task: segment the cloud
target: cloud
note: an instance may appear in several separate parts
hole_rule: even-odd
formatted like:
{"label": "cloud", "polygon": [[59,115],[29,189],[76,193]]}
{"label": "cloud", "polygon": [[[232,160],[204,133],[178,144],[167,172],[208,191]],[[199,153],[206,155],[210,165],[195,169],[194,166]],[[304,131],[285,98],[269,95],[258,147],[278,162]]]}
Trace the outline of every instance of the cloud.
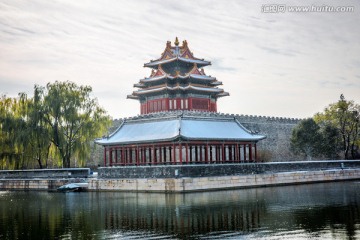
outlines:
{"label": "cloud", "polygon": [[[100,102],[115,118],[139,114],[137,101],[126,100],[126,96],[134,90],[132,86],[141,78],[150,74],[150,70],[142,67],[145,62],[158,58],[164,49],[167,40],[173,41],[176,35],[182,40],[186,39],[195,56],[212,62],[212,66],[206,67],[205,71],[223,82],[223,88],[232,95],[219,101],[220,111],[246,114],[306,117],[321,109],[314,109],[310,101],[332,102],[337,99],[339,90],[360,103],[358,79],[359,75],[360,33],[356,25],[360,20],[360,15],[355,13],[342,14],[324,13],[302,13],[266,14],[261,12],[261,7],[266,1],[257,2],[230,0],[225,2],[212,0],[194,1],[190,0],[178,1],[157,0],[149,2],[144,0],[130,1],[120,0],[88,1],[47,1],[43,0],[25,1],[2,0],[0,6],[0,92],[15,95],[21,91],[32,91],[33,84],[43,84],[57,80],[63,81],[70,80],[80,84],[91,85]],[[287,5],[303,5],[303,1],[286,1]],[[332,1],[334,5],[346,5],[348,2]],[[350,2],[356,9],[360,9],[359,2]],[[309,101],[302,104],[304,94],[308,95]],[[293,112],[292,104],[297,106],[297,113]],[[313,4],[323,4],[319,0]],[[285,97],[287,104],[283,104]]]}

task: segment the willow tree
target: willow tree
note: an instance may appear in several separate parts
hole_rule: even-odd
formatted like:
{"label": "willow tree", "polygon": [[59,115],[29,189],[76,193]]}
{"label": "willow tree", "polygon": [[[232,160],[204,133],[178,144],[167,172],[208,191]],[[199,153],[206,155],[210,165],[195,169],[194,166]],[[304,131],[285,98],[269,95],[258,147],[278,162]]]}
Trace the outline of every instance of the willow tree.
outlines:
{"label": "willow tree", "polygon": [[55,83],[48,83],[44,92],[44,99],[42,113],[46,122],[50,128],[50,139],[57,149],[61,158],[63,167],[70,167],[71,159],[78,160],[79,165],[83,165],[85,157],[89,155],[90,144],[92,140],[105,132],[110,123],[110,119],[106,114],[105,110],[99,106],[97,99],[91,96],[92,88],[89,86],[79,86],[72,82],[60,82],[56,81]]}
{"label": "willow tree", "polygon": [[50,149],[52,145],[50,134],[50,129],[48,125],[45,120],[43,113],[44,105],[44,88],[38,85],[34,85],[34,96],[28,99],[25,94],[21,94],[21,98],[25,98],[23,101],[27,100],[26,108],[23,110],[26,117],[26,129],[22,132],[28,139],[28,144],[31,150],[31,152],[27,155],[38,164],[39,168],[46,168],[48,163]]}
{"label": "willow tree", "polygon": [[1,167],[4,168],[16,169],[25,167],[27,161],[26,160],[25,155],[27,151],[27,146],[28,140],[23,133],[26,128],[26,118],[23,113],[24,105],[27,103],[18,98],[13,98],[2,96],[0,100],[0,155]]}

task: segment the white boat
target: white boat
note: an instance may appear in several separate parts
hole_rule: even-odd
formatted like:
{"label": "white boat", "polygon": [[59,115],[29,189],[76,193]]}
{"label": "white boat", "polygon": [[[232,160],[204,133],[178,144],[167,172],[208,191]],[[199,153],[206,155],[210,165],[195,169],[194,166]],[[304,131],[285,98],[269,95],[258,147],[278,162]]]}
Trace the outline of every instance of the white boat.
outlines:
{"label": "white boat", "polygon": [[88,187],[88,183],[69,183],[71,184],[67,184],[62,186],[58,188],[57,189],[57,190],[62,192],[75,191],[83,191]]}

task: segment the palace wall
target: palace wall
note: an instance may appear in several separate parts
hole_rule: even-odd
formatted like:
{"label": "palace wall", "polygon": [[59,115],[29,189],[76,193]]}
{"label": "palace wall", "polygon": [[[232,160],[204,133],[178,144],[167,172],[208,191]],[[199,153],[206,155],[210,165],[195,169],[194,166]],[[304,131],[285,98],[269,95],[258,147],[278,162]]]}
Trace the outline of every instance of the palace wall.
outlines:
{"label": "palace wall", "polygon": [[298,156],[294,155],[290,150],[290,140],[293,128],[298,124],[301,119],[274,117],[239,115],[235,115],[239,122],[250,131],[264,135],[267,137],[266,139],[259,141],[258,145],[259,157],[264,161],[276,161],[295,160],[302,160],[305,158]]}

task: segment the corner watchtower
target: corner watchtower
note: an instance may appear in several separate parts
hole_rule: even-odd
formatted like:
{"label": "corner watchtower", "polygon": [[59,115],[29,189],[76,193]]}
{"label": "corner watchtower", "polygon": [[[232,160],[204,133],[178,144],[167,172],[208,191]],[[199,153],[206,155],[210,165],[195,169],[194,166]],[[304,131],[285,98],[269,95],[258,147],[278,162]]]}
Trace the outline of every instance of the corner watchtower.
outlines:
{"label": "corner watchtower", "polygon": [[179,43],[177,36],[173,46],[169,40],[160,58],[144,64],[144,66],[152,69],[150,76],[141,80],[133,86],[139,88],[126,98],[140,100],[140,110],[141,114],[146,114],[154,112],[184,110],[191,110],[217,112],[217,99],[224,96],[229,96],[229,93],[218,87],[223,84],[215,78],[205,74],[204,67],[211,65],[211,62],[196,58],[190,50],[185,39],[180,47]]}

